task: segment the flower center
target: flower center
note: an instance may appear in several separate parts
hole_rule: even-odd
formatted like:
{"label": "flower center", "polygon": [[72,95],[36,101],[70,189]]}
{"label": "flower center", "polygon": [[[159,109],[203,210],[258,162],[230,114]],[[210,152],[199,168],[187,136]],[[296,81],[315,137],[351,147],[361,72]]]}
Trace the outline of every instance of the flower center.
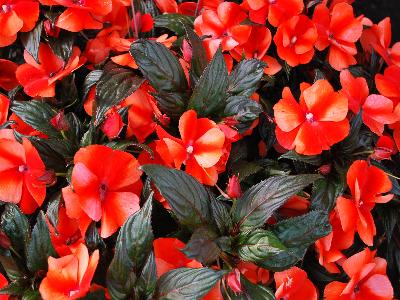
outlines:
{"label": "flower center", "polygon": [[288,276],[287,279],[286,285],[287,287],[291,287],[291,286],[293,283],[293,279],[292,278]]}
{"label": "flower center", "polygon": [[3,4],[1,8],[1,12],[3,13],[7,13],[11,11],[12,10],[10,5],[6,4]]}
{"label": "flower center", "polygon": [[27,171],[28,169],[29,168],[25,165],[21,165],[18,167],[18,171],[22,173]]}
{"label": "flower center", "polygon": [[85,4],[85,0],[72,0],[73,4],[77,5],[82,6]]}
{"label": "flower center", "polygon": [[100,185],[99,190],[100,200],[103,201],[105,199],[107,191],[107,186],[103,183],[101,184]]}
{"label": "flower center", "polygon": [[276,2],[276,0],[269,0],[269,4],[275,4]]}
{"label": "flower center", "polygon": [[297,41],[297,36],[293,36],[291,40],[291,44],[295,44]]}
{"label": "flower center", "polygon": [[189,154],[192,154],[194,149],[192,145],[191,145],[186,148],[186,152]]}
{"label": "flower center", "polygon": [[307,120],[307,121],[312,122],[314,121],[314,115],[310,112],[305,114],[307,115],[305,116]]}

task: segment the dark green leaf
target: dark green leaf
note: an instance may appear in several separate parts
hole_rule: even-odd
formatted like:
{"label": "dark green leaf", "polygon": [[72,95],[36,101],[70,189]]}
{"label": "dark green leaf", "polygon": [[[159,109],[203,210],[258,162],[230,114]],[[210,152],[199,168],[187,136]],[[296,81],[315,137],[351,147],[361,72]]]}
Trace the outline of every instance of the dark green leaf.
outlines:
{"label": "dark green leaf", "polygon": [[104,68],[103,74],[97,83],[96,90],[96,121],[99,125],[103,119],[105,113],[112,107],[118,104],[137,90],[144,81],[143,79],[138,76],[130,69],[121,67],[111,62],[109,62]]}
{"label": "dark green leaf", "polygon": [[242,288],[242,293],[234,293],[232,292],[229,296],[231,300],[256,300],[260,299],[265,300],[275,300],[275,296],[273,292],[268,288],[264,286],[254,284],[248,280],[245,276],[241,275],[240,280]]}
{"label": "dark green leaf", "polygon": [[277,254],[278,255],[271,256],[267,259],[263,261],[257,263],[257,265],[263,268],[276,272],[286,270],[298,263],[304,256],[306,252],[308,247],[298,247],[294,248],[290,248]]}
{"label": "dark green leaf", "polygon": [[187,90],[187,81],[183,70],[177,58],[163,44],[150,40],[141,39],[131,44],[130,53],[131,53],[144,76],[155,89],[158,93],[184,92]]}
{"label": "dark green leaf", "polygon": [[153,95],[156,99],[159,107],[161,111],[166,113],[168,115],[174,117],[178,117],[183,114],[186,108],[187,102],[187,96],[184,94],[179,93],[175,92],[168,93],[166,92],[163,92]]}
{"label": "dark green leaf", "polygon": [[191,86],[196,86],[200,77],[203,73],[204,69],[207,67],[208,61],[206,52],[204,48],[203,43],[199,36],[190,28],[186,26],[187,39],[191,46],[192,50],[192,54],[191,67],[189,72],[190,78]]}
{"label": "dark green leaf", "polygon": [[195,227],[206,226],[213,223],[212,220],[210,208],[210,199],[207,190],[194,178],[183,171],[167,168],[160,165],[150,164],[141,167],[144,172],[151,178],[157,188],[169,204],[177,217],[182,224],[187,226],[193,230]]}
{"label": "dark green leaf", "polygon": [[57,82],[56,89],[56,104],[59,106],[64,107],[68,107],[78,102],[79,98],[78,91],[75,82],[75,74],[73,73],[63,78],[63,79]]}
{"label": "dark green leaf", "polygon": [[93,70],[86,76],[83,85],[83,99],[86,99],[88,96],[90,90],[100,79],[103,74],[103,70]]}
{"label": "dark green leaf", "polygon": [[193,300],[202,299],[225,273],[224,271],[217,271],[207,268],[197,268],[193,269],[189,268],[178,268],[162,275],[158,281],[156,295],[155,299],[164,300]]}
{"label": "dark green leaf", "polygon": [[37,300],[42,299],[38,290],[33,290],[29,289],[25,291],[22,297],[22,300]]}
{"label": "dark green leaf", "polygon": [[180,14],[168,13],[170,14],[165,14],[159,15],[154,18],[154,26],[157,27],[166,28],[172,31],[177,35],[180,36],[184,35],[185,31],[185,26],[192,27],[193,27],[194,17],[189,16]]}
{"label": "dark green leaf", "polygon": [[235,203],[237,204],[233,212],[233,220],[242,231],[263,226],[268,219],[272,216],[273,212],[286,202],[289,198],[299,192],[321,176],[313,174],[303,174],[296,176],[275,176],[263,181],[247,190],[241,198]]}
{"label": "dark green leaf", "polygon": [[151,300],[156,287],[157,277],[157,273],[155,261],[155,257],[153,252],[151,252],[147,259],[142,271],[140,275],[137,280],[135,288],[135,300],[142,300],[146,299]]}
{"label": "dark green leaf", "polygon": [[307,155],[301,155],[294,151],[289,151],[279,157],[279,159],[289,159],[291,160],[303,162],[308,164],[316,166],[320,166],[322,163],[322,161],[321,156],[315,155],[317,156]]}
{"label": "dark green leaf", "polygon": [[4,255],[0,255],[0,262],[4,269],[9,280],[12,281],[20,281],[26,279],[26,277],[25,270],[21,270],[23,266],[19,267],[17,264],[16,259],[14,259],[11,255],[10,251],[6,250],[8,251],[5,251]]}
{"label": "dark green leaf", "polygon": [[316,210],[321,210],[327,212],[331,211],[334,207],[336,202],[337,197],[341,195],[345,187],[345,182],[341,179],[339,175],[331,176],[317,180],[314,184],[313,189],[311,200],[311,209]]}
{"label": "dark green leaf", "polygon": [[70,57],[72,53],[74,43],[75,33],[66,31],[64,31],[56,38],[49,38],[49,45],[57,56],[61,58],[66,62],[67,62]]}
{"label": "dark green leaf", "polygon": [[42,31],[43,26],[43,22],[38,22],[35,27],[34,29],[29,32],[25,32],[21,33],[21,37],[22,45],[23,43],[25,49],[34,59],[37,63],[40,63],[38,59],[39,48]]}
{"label": "dark green leaf", "polygon": [[264,230],[256,230],[241,234],[238,238],[237,247],[238,256],[244,261],[253,262],[257,263],[265,260],[272,256],[276,255],[286,250],[286,248],[277,237],[273,232]]}
{"label": "dark green leaf", "polygon": [[116,244],[115,255],[111,263],[107,273],[107,286],[112,299],[126,299],[133,291],[136,280],[140,273],[152,248],[153,236],[151,225],[152,199],[152,193],[140,211],[129,217],[120,230]]}
{"label": "dark green leaf", "polygon": [[51,199],[48,205],[46,213],[46,217],[47,217],[50,223],[53,227],[56,227],[58,223],[59,208],[60,202],[61,192],[59,193],[57,193],[55,197],[51,197],[54,199]]}
{"label": "dark green leaf", "polygon": [[7,204],[3,213],[1,217],[1,227],[4,232],[10,240],[11,244],[14,249],[20,256],[25,257],[26,246],[28,242],[30,234],[30,229],[28,220],[24,214],[20,210],[16,205],[12,204]]}
{"label": "dark green leaf", "polygon": [[53,127],[50,123],[50,119],[54,117],[56,113],[51,107],[50,105],[44,102],[33,100],[29,101],[14,101],[11,110],[26,123],[31,126],[35,129],[46,134],[51,137],[61,138],[60,132]]}
{"label": "dark green leaf", "polygon": [[330,225],[327,213],[322,211],[312,211],[308,213],[301,216],[288,219],[282,221],[278,223],[273,226],[273,231],[280,240],[288,247],[294,248],[297,247],[308,246],[312,244],[317,240],[327,235],[331,232],[331,225]]}
{"label": "dark green leaf", "polygon": [[5,295],[22,296],[27,288],[28,290],[29,288],[29,281],[19,280],[18,281],[14,281],[9,283],[9,284],[4,287],[0,289],[0,295]]}
{"label": "dark green leaf", "polygon": [[31,239],[28,245],[27,250],[27,266],[31,272],[36,272],[40,270],[47,271],[47,261],[49,256],[58,257],[51,243],[49,230],[45,220],[44,212],[40,212],[38,215],[36,224],[33,229]]}
{"label": "dark green leaf", "polygon": [[216,199],[213,195],[210,195],[211,203],[211,210],[212,216],[219,230],[220,235],[228,235],[233,226],[232,221],[232,219],[230,215],[229,210],[225,204],[220,200]]}
{"label": "dark green leaf", "polygon": [[215,261],[218,257],[221,251],[221,250],[215,242],[217,236],[215,233],[204,227],[200,227],[195,230],[192,235],[189,241],[186,245],[182,252],[189,258],[195,259],[204,265],[207,265]]}
{"label": "dark green leaf", "polygon": [[87,295],[81,298],[78,299],[82,300],[105,300],[107,299],[105,295],[105,291],[102,289],[98,289],[98,290],[88,293]]}
{"label": "dark green leaf", "polygon": [[259,103],[256,102],[246,96],[230,96],[226,101],[226,105],[224,111],[224,116],[230,116],[234,118],[234,119],[240,123],[235,126],[239,129],[239,132],[243,133],[249,129],[253,121],[258,118],[259,114],[262,112],[262,108]]}
{"label": "dark green leaf", "polygon": [[197,111],[200,116],[208,116],[219,111],[224,108],[226,102],[225,101],[228,84],[228,75],[227,66],[220,48],[215,54],[211,62],[205,69],[193,91],[193,93],[189,101],[189,107]]}
{"label": "dark green leaf", "polygon": [[105,247],[105,244],[100,236],[95,222],[92,222],[89,226],[85,234],[85,241],[87,246],[90,251],[93,251],[101,247]]}
{"label": "dark green leaf", "polygon": [[229,78],[228,92],[233,95],[240,95],[250,97],[257,89],[260,81],[264,73],[265,63],[259,60],[255,59],[245,59],[240,62],[233,70],[230,75]]}

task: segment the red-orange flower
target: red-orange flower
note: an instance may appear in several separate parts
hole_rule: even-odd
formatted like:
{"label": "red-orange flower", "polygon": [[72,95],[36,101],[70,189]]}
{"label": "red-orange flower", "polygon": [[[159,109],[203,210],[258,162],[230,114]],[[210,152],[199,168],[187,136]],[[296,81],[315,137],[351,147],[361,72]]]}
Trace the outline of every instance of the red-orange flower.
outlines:
{"label": "red-orange flower", "polygon": [[14,113],[12,113],[9,118],[9,121],[13,121],[14,122],[11,126],[11,128],[24,135],[32,136],[36,136],[42,138],[47,138],[47,135],[35,129],[26,123]]}
{"label": "red-orange flower", "polygon": [[18,85],[18,82],[15,76],[15,73],[18,66],[17,64],[11,61],[4,59],[0,59],[0,87],[8,91],[14,88]]}
{"label": "red-orange flower", "polygon": [[393,101],[383,96],[374,94],[370,95],[368,85],[365,78],[361,77],[356,78],[351,74],[349,70],[343,70],[340,74],[340,80],[342,87],[341,93],[347,97],[349,101],[349,107],[354,113],[358,113],[362,107],[362,117],[364,124],[368,126],[371,130],[378,135],[382,135],[385,124],[391,124],[400,119],[400,111],[396,110],[395,109]]}
{"label": "red-orange flower", "polygon": [[27,0],[0,0],[1,5],[0,14],[0,47],[8,46],[15,42],[17,35],[18,31],[25,32],[31,31],[34,28],[39,16],[39,4],[37,1]]}
{"label": "red-orange flower", "polygon": [[235,48],[230,51],[230,53],[235,60],[240,61],[244,58],[249,59],[255,58],[261,60],[267,64],[263,72],[269,75],[273,75],[280,71],[282,68],[281,66],[275,58],[266,54],[271,44],[272,39],[272,35],[270,31],[267,27],[261,26],[251,26],[251,33],[248,39],[244,44],[236,46]]}
{"label": "red-orange flower", "polygon": [[248,262],[241,261],[237,266],[241,274],[245,276],[248,280],[254,284],[267,284],[270,278],[269,271],[258,266],[252,263]]}
{"label": "red-orange flower", "polygon": [[197,119],[197,113],[193,110],[189,110],[182,115],[179,121],[179,131],[182,139],[176,138],[167,133],[162,127],[158,126],[156,130],[160,141],[157,142],[157,151],[166,162],[173,165],[175,168],[180,169],[183,163],[186,165],[185,171],[197,179],[204,184],[213,185],[217,182],[218,176],[218,171],[216,166],[223,154],[225,138],[224,134],[212,120],[205,118]]}
{"label": "red-orange flower", "polygon": [[373,159],[379,161],[387,159],[390,160],[392,155],[397,154],[398,150],[396,146],[395,141],[389,136],[382,135],[378,140],[374,149],[374,152],[369,157]]}
{"label": "red-orange flower", "polygon": [[99,250],[95,250],[90,257],[88,251],[88,250],[84,244],[80,244],[72,254],[58,258],[48,257],[48,264],[49,268],[45,278],[41,282],[39,289],[41,295],[44,300],[51,300],[56,299],[61,300],[78,299],[86,295],[90,288],[91,282],[99,260]]}
{"label": "red-orange flower", "polygon": [[389,201],[393,198],[393,194],[381,195],[389,192],[392,187],[392,183],[386,174],[380,169],[374,166],[369,166],[366,161],[358,160],[351,165],[347,173],[347,183],[351,192],[352,198],[342,196],[337,199],[336,205],[336,209],[341,222],[342,227],[344,231],[358,232],[359,235],[363,242],[369,246],[373,246],[373,238],[376,233],[376,227],[371,212],[376,203],[385,203]]}
{"label": "red-orange flower", "polygon": [[[8,285],[8,281],[4,275],[0,273],[0,287],[1,289],[7,286]],[[9,299],[9,295],[0,295],[0,300],[7,300]]]}
{"label": "red-orange flower", "polygon": [[289,88],[285,87],[282,94],[282,98],[274,107],[274,114],[277,125],[276,130],[276,136],[280,145],[287,149],[293,149],[300,154],[311,155],[320,154],[323,150],[327,150],[334,144],[344,139],[349,134],[349,123],[346,117],[348,110],[348,99],[339,93],[335,92],[327,80],[318,80],[312,86],[303,83],[301,86],[302,91],[299,104],[294,98]]}
{"label": "red-orange flower", "polygon": [[311,61],[314,55],[314,45],[318,36],[317,30],[313,22],[305,15],[299,15],[291,18],[279,26],[274,39],[275,44],[276,44],[279,57],[287,62],[290,66],[294,67],[300,64],[305,64]]}
{"label": "red-orange flower", "polygon": [[10,101],[6,96],[0,93],[0,125],[4,124],[7,120],[9,107]]}
{"label": "red-orange flower", "polygon": [[265,24],[267,17],[270,24],[276,27],[280,25],[280,24],[293,16],[298,15],[303,11],[304,7],[303,0],[247,0],[247,4],[250,9],[249,13],[250,19],[254,22],[261,24]]}
{"label": "red-orange flower", "polygon": [[387,17],[377,24],[374,24],[369,28],[363,31],[361,38],[361,43],[363,47],[366,51],[371,52],[372,48],[383,58],[388,65],[396,64],[396,65],[400,66],[400,42],[395,43],[390,49],[392,39],[391,24],[391,20]]}
{"label": "red-orange flower", "polygon": [[93,145],[80,149],[75,155],[71,181],[71,185],[62,189],[67,215],[71,218],[80,220],[80,228],[83,236],[91,221],[101,221],[100,235],[104,238],[108,237],[117,231],[117,230],[126,220],[129,216],[139,210],[139,200],[137,187],[142,172],[138,169],[139,165],[137,161],[131,154],[118,150],[114,150],[108,147],[100,145]]}
{"label": "red-orange flower", "polygon": [[19,66],[16,72],[16,76],[21,85],[24,87],[24,92],[31,97],[55,97],[55,87],[56,81],[63,78],[84,64],[85,60],[84,58],[80,58],[80,51],[78,47],[74,47],[71,56],[66,64],[62,59],[55,55],[51,48],[47,44],[41,43],[39,49],[38,64],[34,59],[25,49],[24,56],[26,63]]}
{"label": "red-orange flower", "polygon": [[185,244],[179,240],[175,238],[158,238],[153,241],[155,260],[157,272],[157,277],[159,277],[165,273],[174,269],[182,267],[198,268],[202,267],[201,263],[195,260],[187,258],[184,253],[180,251],[185,247]]}
{"label": "red-orange flower", "polygon": [[251,30],[251,26],[247,25],[240,25],[247,17],[247,15],[238,4],[231,2],[223,2],[218,7],[216,11],[212,10],[204,10],[201,15],[196,18],[194,25],[197,34],[201,36],[205,35],[211,37],[204,40],[209,57],[212,57],[221,44],[222,50],[230,50],[246,42],[250,36]]}
{"label": "red-orange flower", "polygon": [[317,290],[313,284],[307,277],[307,273],[303,270],[297,267],[293,267],[281,272],[275,272],[274,277],[276,284],[276,290],[275,295],[276,299],[295,300],[303,299],[312,300],[317,300],[318,298]]}
{"label": "red-orange flower", "polygon": [[42,205],[46,195],[46,183],[40,179],[45,174],[45,166],[37,151],[28,139],[22,137],[22,145],[15,140],[12,130],[4,129],[0,131],[0,199],[5,202],[15,203],[19,205],[22,211],[27,214],[33,213],[36,209]]}
{"label": "red-orange flower", "polygon": [[325,287],[324,294],[324,299],[329,300],[393,300],[393,288],[386,274],[386,270],[387,264],[385,259],[374,256],[376,251],[372,252],[367,248],[366,249],[348,258],[342,265],[343,269],[350,278],[350,282],[346,283],[335,281],[330,283]]}
{"label": "red-orange flower", "polygon": [[313,17],[313,20],[318,30],[318,39],[316,44],[316,48],[321,51],[329,47],[328,59],[330,64],[334,69],[339,70],[346,68],[350,65],[356,64],[356,60],[353,55],[357,54],[355,43],[361,36],[363,27],[361,21],[354,17],[352,6],[346,3],[338,3],[333,8],[331,12],[324,4],[319,4],[315,9]]}
{"label": "red-orange flower", "polygon": [[400,67],[393,65],[388,67],[384,70],[384,74],[376,74],[375,79],[376,86],[379,92],[379,93],[393,101],[395,106],[400,102]]}

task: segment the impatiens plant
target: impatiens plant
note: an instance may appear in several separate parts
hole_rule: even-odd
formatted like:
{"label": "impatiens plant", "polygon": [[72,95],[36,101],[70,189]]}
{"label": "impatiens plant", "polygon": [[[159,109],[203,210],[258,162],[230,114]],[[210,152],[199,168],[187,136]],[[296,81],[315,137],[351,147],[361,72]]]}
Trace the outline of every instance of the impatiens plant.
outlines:
{"label": "impatiens plant", "polygon": [[353,8],[353,0],[196,0],[7,0],[0,4],[0,299],[105,299],[238,300],[242,299],[329,300],[390,300],[400,297],[400,43],[393,42],[389,17],[376,24]]}

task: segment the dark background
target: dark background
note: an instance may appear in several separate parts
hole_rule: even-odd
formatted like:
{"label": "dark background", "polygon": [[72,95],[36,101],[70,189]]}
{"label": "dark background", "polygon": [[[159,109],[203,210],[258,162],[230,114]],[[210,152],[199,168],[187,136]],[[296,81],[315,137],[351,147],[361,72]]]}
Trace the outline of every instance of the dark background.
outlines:
{"label": "dark background", "polygon": [[388,16],[391,18],[392,28],[392,43],[400,41],[400,0],[355,0],[354,6],[358,14],[363,14],[367,17],[371,19],[375,23],[376,23]]}

